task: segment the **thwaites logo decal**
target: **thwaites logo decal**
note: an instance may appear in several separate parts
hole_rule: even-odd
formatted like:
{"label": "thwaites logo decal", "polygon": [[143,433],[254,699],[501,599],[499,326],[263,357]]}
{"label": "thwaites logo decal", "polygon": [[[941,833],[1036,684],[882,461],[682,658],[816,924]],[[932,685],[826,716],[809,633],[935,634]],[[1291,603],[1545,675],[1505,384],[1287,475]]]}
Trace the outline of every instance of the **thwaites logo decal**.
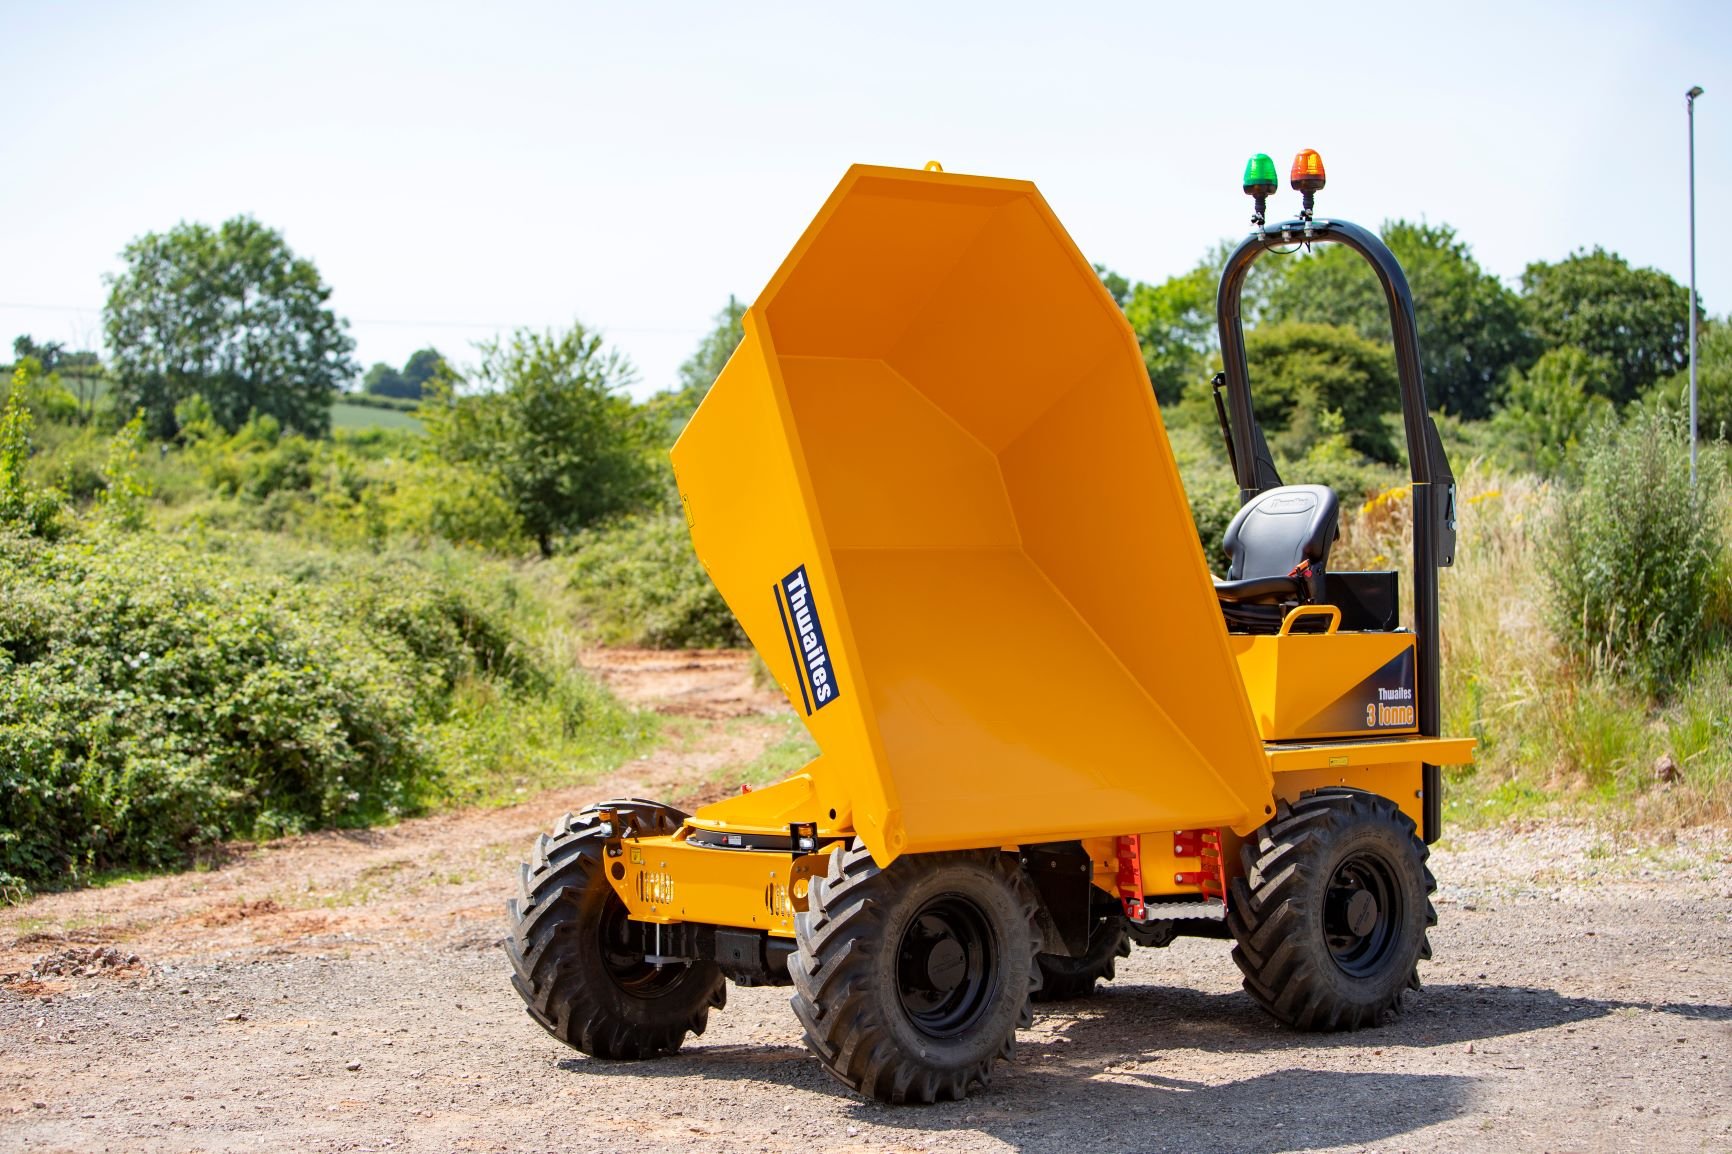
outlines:
{"label": "thwaites logo decal", "polygon": [[802,700],[808,715],[836,700],[840,695],[833,667],[805,568],[802,564],[776,584],[774,591],[800,688]]}
{"label": "thwaites logo decal", "polygon": [[1384,731],[1397,732],[1417,728],[1413,650],[1405,649],[1302,726],[1294,736],[1315,736]]}

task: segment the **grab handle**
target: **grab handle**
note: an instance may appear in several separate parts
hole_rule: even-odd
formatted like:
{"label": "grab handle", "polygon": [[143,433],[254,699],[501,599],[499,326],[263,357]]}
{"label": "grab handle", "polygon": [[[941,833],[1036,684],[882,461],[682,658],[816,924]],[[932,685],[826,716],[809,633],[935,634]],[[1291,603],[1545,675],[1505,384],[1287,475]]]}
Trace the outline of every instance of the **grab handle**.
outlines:
{"label": "grab handle", "polygon": [[1330,619],[1324,635],[1333,634],[1339,629],[1342,618],[1341,610],[1335,605],[1300,605],[1287,613],[1278,629],[1278,636],[1287,636],[1296,622],[1303,617],[1311,615],[1327,615]]}

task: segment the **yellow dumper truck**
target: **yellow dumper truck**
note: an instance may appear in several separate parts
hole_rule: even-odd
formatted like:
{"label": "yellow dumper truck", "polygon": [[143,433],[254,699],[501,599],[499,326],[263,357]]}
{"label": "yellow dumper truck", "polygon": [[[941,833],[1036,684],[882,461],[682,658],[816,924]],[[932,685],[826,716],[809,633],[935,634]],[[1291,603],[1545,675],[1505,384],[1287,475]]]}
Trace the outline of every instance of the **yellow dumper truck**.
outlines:
{"label": "yellow dumper truck", "polygon": [[[510,910],[513,981],[536,1021],[565,1043],[603,1059],[671,1054],[725,1002],[726,983],[789,985],[808,1046],[843,1084],[888,1103],[956,1099],[985,1084],[1039,1000],[1087,995],[1134,943],[1161,947],[1181,934],[1228,938],[1248,992],[1279,1021],[1304,1030],[1350,1029],[1379,1022],[1417,982],[1433,916],[1426,844],[1439,834],[1439,766],[1468,760],[1472,742],[1439,736],[1437,579],[1454,554],[1454,482],[1424,400],[1410,294],[1396,261],[1373,233],[1313,213],[1323,166],[1306,152],[1293,172],[1306,209],[1280,225],[1261,222],[1275,170],[1261,155],[1245,174],[1259,212],[1220,281],[1221,418],[1244,503],[1227,534],[1228,574],[1211,577],[1134,334],[1033,183],[920,170],[852,167],[744,318],[745,338],[671,452],[693,540],[701,561],[822,752],[795,777],[688,813],[647,800],[618,800],[566,816],[536,846]],[[1331,572],[1338,499],[1324,486],[1282,484],[1253,413],[1238,303],[1247,270],[1269,249],[1341,242],[1368,258],[1391,305],[1412,481],[1414,553],[1406,628],[1395,572]]]}

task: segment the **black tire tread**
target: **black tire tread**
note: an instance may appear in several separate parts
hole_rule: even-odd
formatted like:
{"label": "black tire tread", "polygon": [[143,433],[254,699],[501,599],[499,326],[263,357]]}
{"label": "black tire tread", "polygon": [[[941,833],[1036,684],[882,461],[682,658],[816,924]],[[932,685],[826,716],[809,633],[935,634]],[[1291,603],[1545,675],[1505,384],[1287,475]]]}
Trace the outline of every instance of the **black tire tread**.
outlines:
{"label": "black tire tread", "polygon": [[[1309,1031],[1343,1031],[1378,1025],[1401,1010],[1404,991],[1421,987],[1416,963],[1392,994],[1373,1005],[1343,1004],[1318,977],[1317,968],[1328,961],[1309,949],[1300,932],[1307,916],[1301,896],[1329,843],[1359,822],[1392,822],[1416,847],[1423,878],[1425,928],[1437,925],[1432,897],[1437,883],[1426,862],[1430,851],[1418,836],[1415,824],[1389,799],[1364,791],[1336,788],[1309,793],[1292,804],[1280,800],[1274,817],[1242,845],[1241,856],[1244,873],[1232,882],[1226,922],[1235,942],[1232,955],[1243,975],[1245,989],[1269,1014],[1293,1028]],[[1422,932],[1416,958],[1431,958],[1429,935]]]}
{"label": "black tire tread", "polygon": [[[828,1072],[856,1092],[889,1103],[926,1103],[964,1098],[972,1089],[989,1085],[994,1063],[1014,1053],[1015,1027],[1009,1030],[991,1055],[967,1068],[943,1073],[925,1069],[908,1059],[873,1018],[875,1012],[868,996],[875,950],[892,948],[883,942],[884,906],[894,891],[895,877],[875,864],[868,850],[857,841],[831,855],[827,875],[815,880],[789,969],[794,989],[791,1004],[802,1025],[806,1043]],[[1038,942],[1038,898],[1020,870],[1003,854],[982,851],[919,855],[929,866],[956,859],[988,862],[1015,894],[1026,922],[1029,947],[1029,990],[1015,1025],[1032,1025],[1032,995],[1039,989],[1040,969],[1034,959]]]}
{"label": "black tire tread", "polygon": [[[584,1053],[610,1059],[646,1059],[676,1053],[687,1035],[704,1033],[710,1009],[725,1006],[727,984],[713,963],[694,963],[689,987],[660,1007],[653,1020],[630,1020],[620,1014],[621,991],[593,988],[574,967],[571,950],[586,928],[582,897],[593,886],[609,887],[601,873],[605,841],[598,814],[600,805],[560,817],[551,835],[539,835],[530,860],[519,868],[519,895],[506,903],[512,932],[505,938],[505,951],[513,969],[511,980],[532,1018],[553,1036]],[[684,814],[637,798],[603,804],[617,810],[632,808],[646,833],[676,830]]]}

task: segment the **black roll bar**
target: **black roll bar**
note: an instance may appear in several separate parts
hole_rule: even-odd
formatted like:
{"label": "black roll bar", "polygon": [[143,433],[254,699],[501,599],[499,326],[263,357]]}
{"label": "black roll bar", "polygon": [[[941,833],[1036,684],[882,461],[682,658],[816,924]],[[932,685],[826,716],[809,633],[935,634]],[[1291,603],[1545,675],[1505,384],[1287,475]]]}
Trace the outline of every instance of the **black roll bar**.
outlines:
{"label": "black roll bar", "polygon": [[[1419,734],[1440,737],[1439,568],[1453,565],[1456,537],[1455,480],[1426,402],[1411,291],[1399,263],[1377,234],[1346,221],[1297,219],[1255,228],[1230,255],[1222,274],[1217,299],[1217,318],[1231,425],[1232,456],[1242,503],[1282,483],[1253,410],[1241,313],[1242,290],[1252,264],[1270,250],[1302,243],[1339,243],[1359,253],[1371,266],[1383,288],[1392,326],[1412,487],[1414,600]],[[1423,783],[1423,837],[1434,842],[1441,831],[1441,772],[1437,766],[1425,765]]]}

